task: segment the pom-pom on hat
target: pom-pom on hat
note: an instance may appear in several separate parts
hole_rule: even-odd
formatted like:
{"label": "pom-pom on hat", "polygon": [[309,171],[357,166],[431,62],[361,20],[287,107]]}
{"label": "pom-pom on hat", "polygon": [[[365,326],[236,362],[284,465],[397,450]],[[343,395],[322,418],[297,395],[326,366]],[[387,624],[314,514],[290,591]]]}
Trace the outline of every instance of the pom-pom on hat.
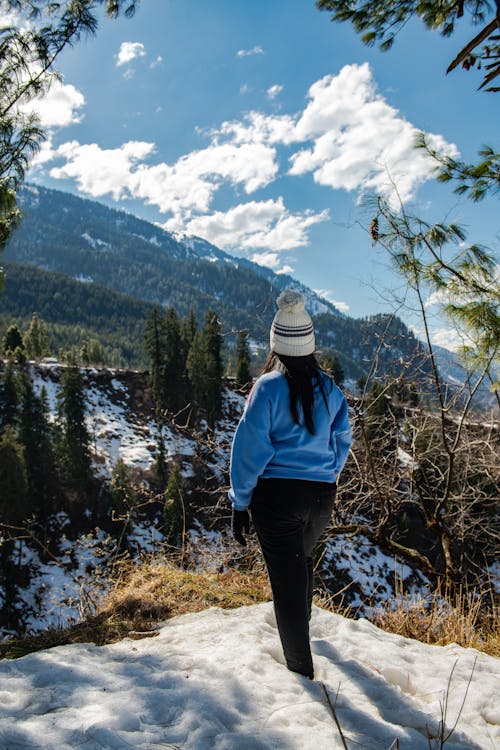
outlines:
{"label": "pom-pom on hat", "polygon": [[312,321],[305,309],[305,299],[297,290],[287,289],[280,294],[277,300],[277,304],[279,309],[274,318],[270,333],[270,347],[273,352],[287,356],[306,356],[315,352],[315,339]]}

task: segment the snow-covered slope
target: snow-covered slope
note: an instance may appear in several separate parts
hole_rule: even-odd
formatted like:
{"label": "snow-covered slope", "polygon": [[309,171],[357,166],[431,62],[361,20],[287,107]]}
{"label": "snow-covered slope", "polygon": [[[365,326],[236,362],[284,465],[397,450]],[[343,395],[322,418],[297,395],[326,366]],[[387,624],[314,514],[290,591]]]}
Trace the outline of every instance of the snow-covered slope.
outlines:
{"label": "snow-covered slope", "polygon": [[[438,736],[445,705],[445,735],[454,728],[445,750],[493,750],[500,747],[499,660],[455,645],[444,647],[429,646],[382,631],[364,620],[354,622],[314,607],[311,629],[316,681],[312,682],[285,669],[271,605],[267,603],[230,611],[213,609],[172,619],[154,637],[138,641],[127,639],[110,646],[69,645],[35,653],[18,660],[0,662],[0,746],[12,750],[23,747],[33,750],[122,750],[129,747],[139,750],[271,750],[324,750],[343,747],[376,750],[425,750],[442,746],[431,739]],[[334,707],[346,742],[344,746],[325,695],[325,689]]]}
{"label": "snow-covered slope", "polygon": [[[26,630],[35,632],[51,626],[65,626],[81,619],[88,613],[86,602],[97,598],[106,588],[106,565],[116,552],[116,541],[90,523],[91,510],[79,528],[76,518],[71,522],[66,513],[58,513],[51,521],[53,539],[58,541],[53,559],[45,560],[38,547],[30,542],[17,543],[15,555],[22,562],[24,573],[19,607]],[[157,442],[157,428],[151,405],[146,404],[147,374],[128,371],[83,368],[82,373],[86,384],[87,424],[92,441],[95,474],[104,482],[109,481],[118,459],[122,459],[139,483],[154,462]],[[196,507],[186,541],[192,565],[200,569],[219,569],[221,565],[234,565],[237,549],[230,532],[229,509],[221,497],[218,505],[204,510],[195,488],[207,482],[222,494],[226,483],[230,444],[237,421],[243,409],[244,396],[229,390],[225,394],[225,416],[219,422],[215,432],[201,449],[196,435],[168,424],[163,428],[167,458],[179,462],[187,485],[187,500]],[[399,562],[396,570],[395,561],[364,537],[332,537],[326,541],[320,571],[323,582],[331,592],[344,590],[344,603],[363,610],[391,598],[394,592],[396,574],[409,595],[425,592],[428,583],[422,575]],[[132,529],[127,535],[127,543],[133,557],[148,553],[162,554],[164,539],[161,531],[162,515],[132,514]],[[37,393],[45,388],[53,419],[63,370],[63,365],[31,366],[31,375]]]}

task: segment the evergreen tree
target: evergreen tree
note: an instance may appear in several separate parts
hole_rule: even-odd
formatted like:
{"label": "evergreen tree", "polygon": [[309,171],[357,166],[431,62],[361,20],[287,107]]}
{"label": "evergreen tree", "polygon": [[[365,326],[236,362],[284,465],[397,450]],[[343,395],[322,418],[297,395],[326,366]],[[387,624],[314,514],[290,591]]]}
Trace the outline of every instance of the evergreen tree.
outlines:
{"label": "evergreen tree", "polygon": [[158,307],[154,307],[147,319],[144,331],[144,346],[150,361],[150,379],[153,393],[153,397],[157,411],[161,410],[163,397],[165,391],[164,372],[165,328],[165,321],[162,312]]}
{"label": "evergreen tree", "polygon": [[192,308],[191,308],[187,317],[183,319],[181,326],[181,337],[184,360],[187,360],[188,353],[198,328],[195,314]]}
{"label": "evergreen tree", "polygon": [[171,544],[178,546],[182,545],[187,523],[186,518],[185,504],[183,492],[183,482],[181,472],[179,467],[176,463],[170,471],[169,478],[164,495],[165,501],[163,514],[164,526],[164,534]]}
{"label": "evergreen tree", "polygon": [[363,394],[367,383],[367,379],[365,375],[360,375],[356,382],[356,386],[360,394]]}
{"label": "evergreen tree", "polygon": [[193,338],[187,359],[187,369],[191,390],[191,395],[194,402],[194,407],[195,415],[197,415],[200,406],[205,404],[207,390],[206,365],[203,342],[202,333],[198,331]]}
{"label": "evergreen tree", "polygon": [[165,395],[165,402],[175,413],[186,405],[186,401],[185,385],[183,377],[185,364],[182,359],[182,354],[181,335],[179,319],[173,307],[167,309],[165,320],[165,342],[163,366]]}
{"label": "evergreen tree", "polygon": [[419,18],[426,28],[439,32],[445,38],[453,34],[458,26],[468,24],[485,24],[479,33],[469,40],[448,66],[447,73],[459,66],[466,70],[482,67],[485,72],[483,82],[479,88],[487,86],[486,91],[499,92],[500,86],[489,85],[500,73],[500,45],[498,31],[500,24],[498,16],[498,2],[492,3],[487,0],[476,0],[472,2],[437,2],[433,0],[420,0],[416,3],[405,0],[381,0],[374,2],[363,0],[317,0],[316,4],[320,9],[332,12],[332,20],[351,23],[355,31],[361,34],[361,38],[364,43],[371,46],[378,43],[382,51],[390,49],[402,28],[413,18]]}
{"label": "evergreen tree", "polygon": [[189,373],[188,362],[189,353],[194,339],[198,329],[196,318],[192,307],[187,317],[183,318],[181,325],[181,357],[183,365],[182,380],[185,403],[191,407],[190,412],[192,414],[194,397],[192,390]]}
{"label": "evergreen tree", "polygon": [[28,498],[28,484],[26,464],[23,448],[17,439],[13,427],[9,424],[5,429],[0,439],[0,519],[7,524],[15,524],[24,521],[29,513]]}
{"label": "evergreen tree", "polygon": [[23,342],[26,352],[28,358],[33,359],[39,359],[46,355],[48,351],[46,323],[40,319],[36,313],[33,313],[29,327],[23,338]]}
{"label": "evergreen tree", "polygon": [[21,401],[19,435],[19,440],[23,446],[26,466],[30,509],[37,513],[42,521],[46,520],[53,506],[56,490],[54,453],[51,438],[51,429],[48,419],[48,407],[45,388],[39,398],[34,392],[30,377],[27,373],[23,373],[21,380]]}
{"label": "evergreen tree", "polygon": [[90,362],[89,345],[87,339],[84,339],[81,346],[78,359],[86,366],[88,366]]}
{"label": "evergreen tree", "polygon": [[387,386],[378,381],[373,381],[367,396],[366,423],[366,435],[371,444],[372,450],[376,452],[388,451],[395,448],[395,421],[391,409]]}
{"label": "evergreen tree", "polygon": [[14,354],[19,349],[24,351],[24,346],[22,336],[20,330],[16,324],[11,324],[8,328],[4,337],[3,344],[3,351],[5,355]]}
{"label": "evergreen tree", "polygon": [[106,359],[103,346],[97,339],[91,338],[88,344],[88,352],[89,362],[96,365],[103,365]]}
{"label": "evergreen tree", "polygon": [[165,487],[167,480],[167,473],[168,475],[166,460],[166,451],[163,430],[163,425],[161,422],[158,427],[157,447],[156,452],[156,458],[154,466],[154,470],[158,477],[161,487]]}
{"label": "evergreen tree", "polygon": [[252,379],[250,369],[251,358],[248,343],[248,331],[241,331],[238,333],[236,353],[236,384],[241,388],[251,385]]}
{"label": "evergreen tree", "polygon": [[6,366],[0,386],[0,434],[7,425],[15,426],[18,419],[19,397],[17,379],[10,362]]}
{"label": "evergreen tree", "polygon": [[85,401],[85,390],[82,376],[78,366],[72,365],[67,367],[64,373],[61,390],[58,396],[58,416],[61,428],[60,455],[63,470],[67,483],[81,495],[88,489],[91,475],[90,436],[85,423],[86,406]]}
{"label": "evergreen tree", "polygon": [[342,386],[344,382],[345,378],[345,374],[337,354],[330,355],[324,355],[321,359],[320,363],[322,367],[330,372],[338,386]]}
{"label": "evergreen tree", "polygon": [[13,427],[8,424],[0,438],[0,535],[5,537],[0,544],[0,582],[3,586],[2,619],[2,624],[16,628],[19,623],[19,614],[16,608],[18,593],[17,588],[14,582],[12,556],[14,542],[9,539],[9,531],[1,528],[1,522],[7,526],[21,524],[27,517],[29,512],[28,501],[28,486],[26,470],[26,464],[22,447],[17,440]]}
{"label": "evergreen tree", "polygon": [[[108,17],[117,17],[121,12],[130,16],[135,10],[136,0],[97,0],[97,2],[66,0],[59,2],[44,2],[40,0],[6,0],[2,4],[2,10],[22,11],[23,22],[19,24],[3,25],[1,43],[0,88],[1,93],[0,120],[0,252],[5,245],[11,233],[20,221],[20,211],[16,204],[16,193],[22,184],[31,160],[47,136],[35,114],[24,106],[46,92],[57,75],[54,65],[57,57],[67,46],[71,46],[80,40],[82,36],[95,33],[98,23],[96,11],[98,5],[105,5]],[[3,274],[0,268],[0,287],[2,286]]]}
{"label": "evergreen tree", "polygon": [[137,492],[131,481],[129,470],[123,459],[119,458],[113,469],[110,485],[110,495],[112,508],[119,512],[133,508],[137,500]]}
{"label": "evergreen tree", "polygon": [[205,401],[203,405],[206,409],[208,424],[213,427],[217,418],[221,414],[222,398],[222,386],[223,366],[221,354],[222,341],[221,326],[220,321],[213,310],[208,310],[205,319],[205,326],[203,332],[203,343],[206,379],[206,392]]}

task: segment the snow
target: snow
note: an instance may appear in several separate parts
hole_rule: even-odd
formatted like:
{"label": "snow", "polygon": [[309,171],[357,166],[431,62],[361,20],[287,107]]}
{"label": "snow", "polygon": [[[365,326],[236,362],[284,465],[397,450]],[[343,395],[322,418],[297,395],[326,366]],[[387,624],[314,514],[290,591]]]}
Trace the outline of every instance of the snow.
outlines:
{"label": "snow", "polygon": [[402,466],[415,470],[418,468],[418,464],[414,460],[414,459],[409,453],[405,451],[399,446],[397,448],[397,457]]}
{"label": "snow", "polygon": [[[82,534],[75,540],[69,540],[62,530],[70,522],[65,513],[59,513],[53,520],[53,533],[57,535],[60,553],[47,561],[42,561],[39,550],[17,541],[16,559],[24,566],[28,566],[30,570],[29,583],[18,591],[22,597],[23,622],[26,632],[34,633],[50,628],[63,628],[80,621],[89,613],[93,613],[96,600],[109,584],[101,574],[104,566],[116,548],[116,544],[104,531],[97,529],[88,534]],[[8,634],[0,628],[0,637]]]}
{"label": "snow", "polygon": [[111,244],[105,241],[98,238],[94,238],[88,233],[86,232],[81,234],[81,237],[86,240],[88,244],[90,244],[92,248],[97,249],[95,248],[111,249]]}
{"label": "snow", "polygon": [[400,586],[408,597],[432,588],[425,576],[399,561],[396,563],[394,557],[385,554],[365,537],[361,535],[357,536],[340,535],[330,537],[325,543],[325,550],[323,558],[323,573],[327,576],[329,571],[342,572],[349,581],[344,587],[344,601],[357,610],[368,614],[381,603],[385,603],[393,597],[395,589]]}
{"label": "snow", "polygon": [[74,277],[75,279],[76,280],[82,283],[92,283],[94,280],[92,276],[87,276],[82,274],[78,274],[80,275]]}
{"label": "snow", "polygon": [[327,690],[349,749],[388,750],[398,737],[400,750],[429,750],[428,731],[437,735],[448,688],[445,724],[449,731],[459,719],[445,749],[495,750],[500,744],[499,660],[468,648],[431,646],[384,632],[364,620],[353,621],[314,607],[311,630],[316,682],[286,671],[270,602],[229,611],[216,608],[171,619],[160,629],[158,635],[140,640],[127,639],[101,648],[83,643],[63,646],[0,663],[0,746],[14,750],[28,747],[32,750],[102,750],[181,748],[185,750],[313,750],[344,747],[323,690]]}

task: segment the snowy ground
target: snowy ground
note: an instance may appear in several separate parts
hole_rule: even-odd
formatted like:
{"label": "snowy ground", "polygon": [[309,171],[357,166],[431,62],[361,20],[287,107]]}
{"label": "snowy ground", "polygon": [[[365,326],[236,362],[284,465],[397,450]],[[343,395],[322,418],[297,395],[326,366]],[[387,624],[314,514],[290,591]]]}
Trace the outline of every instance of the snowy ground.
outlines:
{"label": "snowy ground", "polygon": [[427,734],[437,735],[449,684],[445,724],[448,732],[457,724],[445,750],[493,750],[500,747],[500,660],[453,645],[445,647],[429,646],[384,632],[364,620],[352,621],[314,607],[311,630],[316,676],[315,683],[286,671],[270,603],[228,611],[212,609],[167,621],[157,637],[140,640],[126,639],[111,646],[69,645],[36,653],[18,660],[0,662],[0,747],[7,749],[58,750],[106,750],[178,748],[184,750],[319,750],[344,747],[321,685],[328,691],[349,749],[390,750],[398,738],[400,750],[427,750],[441,745],[428,743]]}
{"label": "snowy ground", "polygon": [[[122,459],[127,466],[146,471],[151,467],[155,459],[158,431],[155,421],[136,414],[130,409],[128,388],[120,371],[107,370],[109,374],[114,373],[114,377],[106,381],[96,381],[97,370],[83,368],[82,372],[89,382],[86,392],[87,417],[86,422],[95,456],[95,473],[105,479],[109,479],[118,460]],[[185,437],[168,425],[164,429],[165,446],[168,458],[181,457],[184,475],[189,476],[192,472],[191,465],[195,450],[195,442]],[[46,390],[51,416],[54,420],[57,408],[57,395],[60,389],[60,369],[39,366],[31,372],[36,391],[40,393],[42,386]]]}

